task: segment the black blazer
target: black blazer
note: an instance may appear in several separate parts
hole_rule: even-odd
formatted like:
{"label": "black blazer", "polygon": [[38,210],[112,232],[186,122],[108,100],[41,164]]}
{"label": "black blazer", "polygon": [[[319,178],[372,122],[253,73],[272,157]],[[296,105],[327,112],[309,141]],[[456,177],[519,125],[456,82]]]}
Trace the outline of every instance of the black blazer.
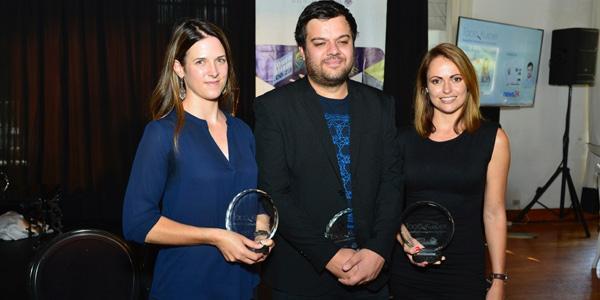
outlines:
{"label": "black blazer", "polygon": [[[305,295],[320,295],[342,284],[324,267],[339,249],[324,236],[325,227],[332,216],[347,206],[334,145],[331,138],[317,94],[305,78],[258,97],[255,104],[255,132],[259,173],[259,187],[271,195],[280,214],[279,228],[275,237],[276,245],[264,266],[264,279],[270,287],[289,293]],[[371,87],[352,81],[348,81],[350,112],[350,140],[352,199],[358,247],[373,250],[386,259],[386,270],[395,242],[395,234],[399,226],[401,191],[401,177],[399,173],[399,158],[396,135],[394,102],[392,98]],[[377,290],[387,282],[387,272],[385,269],[379,277],[368,285],[369,289]]]}

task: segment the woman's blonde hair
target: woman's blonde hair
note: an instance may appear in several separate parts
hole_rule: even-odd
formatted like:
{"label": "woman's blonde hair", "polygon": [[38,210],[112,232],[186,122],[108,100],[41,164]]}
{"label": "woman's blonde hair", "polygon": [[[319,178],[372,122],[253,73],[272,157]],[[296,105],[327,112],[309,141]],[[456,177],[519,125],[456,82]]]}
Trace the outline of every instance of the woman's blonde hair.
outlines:
{"label": "woman's blonde hair", "polygon": [[158,82],[151,97],[150,106],[150,110],[153,121],[162,118],[174,109],[176,113],[177,117],[173,141],[176,149],[179,134],[184,124],[185,114],[180,96],[181,88],[180,79],[175,72],[173,68],[176,59],[183,65],[187,51],[198,41],[210,36],[217,38],[221,43],[225,51],[228,67],[227,81],[223,91],[218,100],[219,108],[224,111],[234,113],[233,108],[237,106],[239,91],[233,65],[231,50],[227,39],[223,31],[217,26],[209,22],[192,19],[181,22],[174,30],[166,51],[163,68]]}
{"label": "woman's blonde hair", "polygon": [[433,119],[434,107],[430,100],[426,89],[428,80],[427,75],[430,64],[436,58],[441,56],[449,60],[455,64],[463,78],[467,92],[464,109],[454,125],[454,130],[457,134],[464,130],[468,132],[473,132],[478,129],[483,118],[479,110],[479,87],[475,70],[468,57],[461,49],[454,45],[449,43],[442,43],[428,51],[422,60],[417,73],[414,102],[415,124],[416,131],[423,137],[427,137],[436,130],[432,120]]}

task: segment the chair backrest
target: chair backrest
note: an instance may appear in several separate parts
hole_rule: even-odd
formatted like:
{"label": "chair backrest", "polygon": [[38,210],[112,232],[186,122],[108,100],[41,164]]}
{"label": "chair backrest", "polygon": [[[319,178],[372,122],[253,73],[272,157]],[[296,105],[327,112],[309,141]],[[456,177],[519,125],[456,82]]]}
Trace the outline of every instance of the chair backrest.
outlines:
{"label": "chair backrest", "polygon": [[9,178],[8,177],[5,173],[0,171],[0,192],[4,193],[5,192],[7,191],[10,184]]}
{"label": "chair backrest", "polygon": [[127,243],[117,236],[104,231],[91,229],[83,229],[69,232],[59,235],[43,247],[34,257],[29,267],[28,282],[28,288],[31,299],[39,300],[52,299],[115,299],[125,299],[129,300],[138,298],[139,273],[138,266]]}

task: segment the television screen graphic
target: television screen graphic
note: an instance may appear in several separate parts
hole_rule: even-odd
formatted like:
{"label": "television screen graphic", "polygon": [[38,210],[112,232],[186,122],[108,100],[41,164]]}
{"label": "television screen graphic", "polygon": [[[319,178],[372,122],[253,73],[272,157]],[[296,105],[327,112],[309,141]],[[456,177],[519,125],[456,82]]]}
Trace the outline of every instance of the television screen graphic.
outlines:
{"label": "television screen graphic", "polygon": [[480,86],[481,106],[532,106],[534,102],[543,35],[543,30],[470,18],[460,17],[457,35],[457,44],[468,56],[475,68]]}

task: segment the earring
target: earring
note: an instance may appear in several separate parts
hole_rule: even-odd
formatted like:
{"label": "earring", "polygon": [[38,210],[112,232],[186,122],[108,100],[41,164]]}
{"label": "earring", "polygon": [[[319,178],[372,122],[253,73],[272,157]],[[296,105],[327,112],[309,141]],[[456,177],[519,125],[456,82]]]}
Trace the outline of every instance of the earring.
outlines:
{"label": "earring", "polygon": [[429,93],[428,89],[429,88],[425,87],[425,93]]}
{"label": "earring", "polygon": [[179,99],[183,101],[186,96],[185,83],[183,79],[184,78],[179,78]]}

